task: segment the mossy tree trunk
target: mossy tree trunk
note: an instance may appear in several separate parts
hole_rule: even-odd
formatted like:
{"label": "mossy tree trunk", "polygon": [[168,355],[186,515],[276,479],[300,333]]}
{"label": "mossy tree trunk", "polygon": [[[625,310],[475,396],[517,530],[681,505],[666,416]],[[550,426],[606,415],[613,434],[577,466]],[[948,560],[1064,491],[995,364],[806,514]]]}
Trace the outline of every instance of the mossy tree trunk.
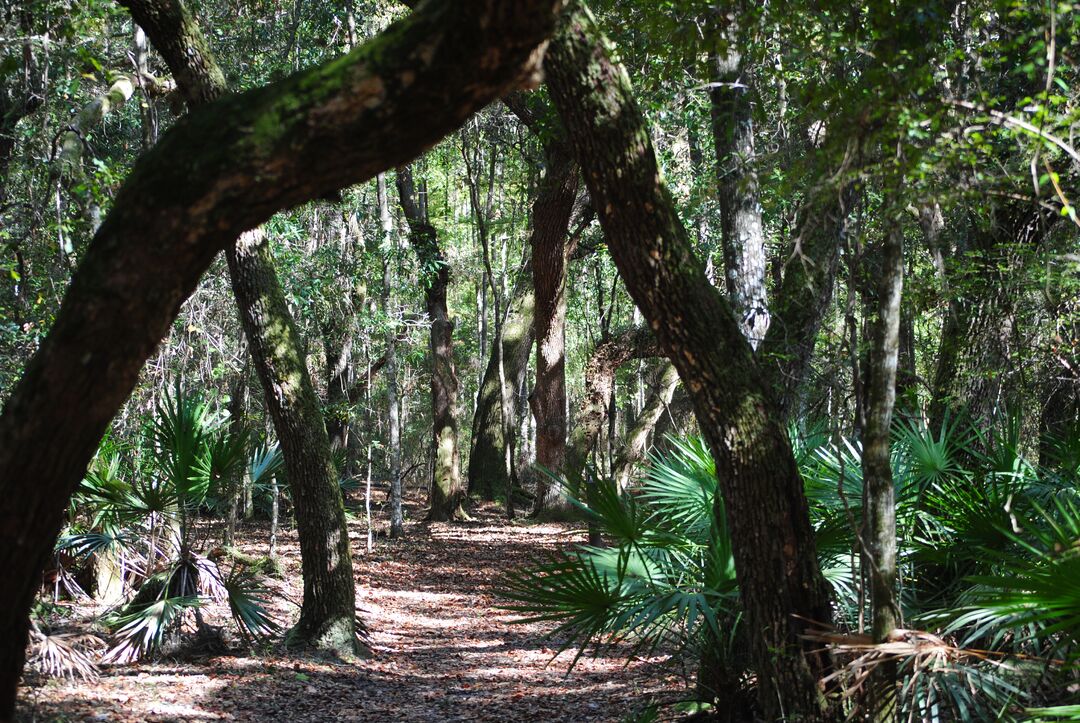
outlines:
{"label": "mossy tree trunk", "polygon": [[838,717],[819,689],[818,680],[831,669],[827,655],[799,636],[811,622],[826,625],[832,620],[827,585],[821,575],[803,487],[780,412],[728,303],[710,284],[692,249],[656,162],[646,122],[635,101],[625,70],[610,60],[606,42],[588,11],[573,3],[549,49],[546,64],[549,87],[572,142],[602,224],[612,257],[627,287],[690,392],[704,434],[714,457],[727,509],[742,600],[762,708],[767,720],[798,716],[805,720],[831,720]]}
{"label": "mossy tree trunk", "polygon": [[330,444],[302,350],[302,340],[288,311],[286,298],[276,276],[268,244],[262,232],[246,232],[226,254],[241,318],[282,452],[301,545],[302,572],[304,592],[299,621],[288,636],[291,643],[304,644],[350,654],[354,652],[355,590],[348,531],[337,472],[331,460]]}
{"label": "mossy tree trunk", "polygon": [[0,604],[0,720],[12,718],[27,637],[28,615],[41,572],[62,524],[64,510],[108,424],[134,387],[140,370],[217,253],[276,212],[371,178],[378,172],[405,163],[455,129],[474,111],[535,77],[538,48],[554,28],[556,0],[529,0],[506,4],[457,0],[426,4],[375,39],[339,59],[300,72],[271,85],[223,98],[182,118],[135,167],[116,196],[111,211],[89,245],[53,325],[9,395],[0,420],[0,564],[14,584]]}
{"label": "mossy tree trunk", "polygon": [[[472,429],[472,441],[468,469],[468,492],[485,500],[494,500],[496,493],[505,491],[511,483],[506,465],[506,447],[514,445],[514,440],[506,438],[503,421],[498,358],[493,352],[489,358],[478,394]],[[501,330],[502,356],[508,399],[513,405],[516,395],[512,392],[521,386],[528,368],[528,362],[535,336],[533,326],[534,298],[530,260],[522,271],[522,281],[515,285]]]}
{"label": "mossy tree trunk", "polygon": [[[261,230],[245,233],[226,253],[232,286],[251,354],[283,454],[296,514],[304,581],[304,594],[299,622],[290,633],[290,641],[350,654],[354,650],[355,593],[350,548],[338,473],[331,459],[331,445],[307,365],[305,350],[276,274],[266,235]],[[196,23],[179,0],[128,0],[129,7],[176,76],[188,83],[208,83],[206,87],[183,89],[192,108],[225,94],[224,79]],[[187,34],[179,38],[166,36],[170,30]]]}
{"label": "mossy tree trunk", "polygon": [[409,165],[397,168],[396,177],[400,203],[410,229],[409,240],[417,256],[421,270],[427,314],[430,322],[429,356],[431,370],[432,431],[435,455],[428,519],[434,521],[467,520],[468,516],[463,506],[466,492],[460,472],[460,458],[456,410],[459,385],[453,357],[453,338],[454,324],[450,318],[447,303],[447,293],[450,281],[450,269],[439,245],[437,231],[428,218],[425,188],[418,194]]}

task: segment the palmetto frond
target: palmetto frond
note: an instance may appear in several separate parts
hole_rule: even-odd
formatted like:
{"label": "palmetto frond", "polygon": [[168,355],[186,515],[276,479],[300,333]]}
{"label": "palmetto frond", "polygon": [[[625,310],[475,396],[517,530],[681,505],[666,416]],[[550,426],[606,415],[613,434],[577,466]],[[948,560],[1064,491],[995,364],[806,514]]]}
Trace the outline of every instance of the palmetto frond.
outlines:
{"label": "palmetto frond", "polygon": [[280,470],[283,465],[284,461],[279,444],[275,443],[274,445],[257,447],[252,454],[249,464],[250,473],[253,484],[257,486],[263,486],[269,484],[270,478]]}
{"label": "palmetto frond", "polygon": [[579,657],[586,646],[630,639],[639,648],[652,647],[664,641],[696,648],[706,630],[721,638],[719,618],[733,621],[737,605],[734,565],[712,460],[702,442],[677,440],[671,453],[653,458],[639,495],[620,494],[612,480],[600,480],[583,486],[588,501],[578,503],[614,543],[612,547],[584,547],[511,575],[507,579],[509,608],[523,615],[523,621],[556,621],[554,635],[567,636],[563,648],[579,646]]}
{"label": "palmetto frond", "polygon": [[94,636],[62,633],[45,633],[37,625],[32,623],[29,636],[30,647],[27,662],[42,673],[52,677],[78,678],[87,681],[97,679],[99,672],[96,662],[85,648],[100,646],[100,640]]}
{"label": "palmetto frond", "polygon": [[164,596],[145,604],[133,605],[131,609],[117,619],[117,628],[114,634],[115,643],[106,653],[102,660],[111,663],[127,663],[138,659],[158,649],[163,641],[165,634],[184,611],[199,606],[199,599],[194,596],[182,596],[174,597]]}
{"label": "palmetto frond", "polygon": [[266,597],[271,593],[248,576],[236,572],[220,581],[233,618],[242,635],[250,639],[265,639],[279,634],[280,628],[267,611]]}

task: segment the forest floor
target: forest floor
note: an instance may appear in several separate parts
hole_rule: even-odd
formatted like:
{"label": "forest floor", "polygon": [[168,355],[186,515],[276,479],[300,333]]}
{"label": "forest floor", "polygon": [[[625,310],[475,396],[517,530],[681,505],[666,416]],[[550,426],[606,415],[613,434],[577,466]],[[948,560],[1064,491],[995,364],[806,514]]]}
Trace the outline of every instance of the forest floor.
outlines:
{"label": "forest floor", "polygon": [[[371,658],[351,663],[291,653],[278,648],[255,652],[240,646],[223,654],[185,655],[150,663],[104,667],[97,681],[70,681],[29,675],[20,691],[18,721],[520,721],[631,721],[649,702],[670,703],[686,695],[684,674],[661,658],[627,660],[627,651],[615,648],[598,657],[583,656],[569,673],[573,650],[556,656],[559,642],[547,638],[553,624],[511,624],[516,615],[501,608],[507,601],[499,595],[500,576],[549,551],[570,546],[581,539],[580,526],[522,521],[508,523],[496,506],[476,508],[473,522],[460,524],[408,522],[405,540],[377,539],[372,553],[366,552],[366,529],[359,521],[351,524],[359,611],[370,633]],[[278,622],[294,621],[302,590],[295,530],[285,530],[278,548],[284,575],[263,581],[272,592],[271,608]],[[253,556],[267,553],[267,527],[251,525],[240,530],[239,548]],[[227,624],[226,606],[210,604],[204,612],[211,623]],[[421,500],[409,500],[413,520],[423,515]],[[676,716],[671,706],[661,709],[661,719]]]}

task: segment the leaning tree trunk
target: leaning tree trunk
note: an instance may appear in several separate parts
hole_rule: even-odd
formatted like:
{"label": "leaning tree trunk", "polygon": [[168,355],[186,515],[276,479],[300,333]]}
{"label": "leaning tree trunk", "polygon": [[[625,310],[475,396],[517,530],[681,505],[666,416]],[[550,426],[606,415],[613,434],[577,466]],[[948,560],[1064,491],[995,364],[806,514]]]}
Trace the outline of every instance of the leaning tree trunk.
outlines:
{"label": "leaning tree trunk", "polygon": [[648,439],[671,400],[679,381],[678,373],[669,361],[660,370],[655,384],[636,419],[628,431],[613,465],[613,478],[618,489],[623,492],[629,489],[631,477],[637,464],[644,458],[648,448]]}
{"label": "leaning tree trunk", "polygon": [[547,474],[562,475],[565,466],[567,425],[565,357],[566,285],[567,269],[570,255],[568,229],[578,187],[578,169],[569,148],[557,139],[545,144],[544,150],[546,171],[533,206],[532,261],[535,308],[536,362],[535,381],[529,401],[536,423],[536,463],[546,471],[538,476],[532,515],[550,514],[565,515],[572,509],[564,489],[549,478]]}
{"label": "leaning tree trunk", "polygon": [[453,323],[450,319],[447,304],[447,292],[450,281],[450,269],[439,246],[436,229],[429,221],[425,195],[418,199],[409,165],[397,168],[396,177],[400,203],[410,229],[409,240],[417,255],[422,274],[421,282],[424,286],[426,310],[431,324],[429,342],[431,370],[432,429],[435,456],[428,519],[434,521],[468,520],[464,505],[466,490],[461,476],[456,409],[459,384],[453,358]]}
{"label": "leaning tree trunk", "polygon": [[274,271],[271,254],[263,232],[246,232],[226,254],[242,322],[282,451],[301,544],[301,557],[304,592],[299,621],[289,634],[289,642],[352,654],[355,650],[355,589],[348,531],[337,472],[331,460],[330,444],[303,353],[298,330],[288,312],[287,302]]}
{"label": "leaning tree trunk", "polygon": [[768,720],[801,715],[805,721],[836,718],[817,684],[831,666],[825,653],[799,636],[810,624],[827,625],[831,619],[828,589],[818,567],[814,537],[802,483],[783,422],[764,377],[725,299],[712,287],[695,256],[658,167],[644,118],[633,97],[626,71],[608,58],[607,43],[589,13],[577,5],[566,17],[548,51],[546,70],[552,96],[568,131],[620,275],[691,393],[699,420],[715,460],[727,511],[742,601],[763,712]]}
{"label": "leaning tree trunk", "polygon": [[0,564],[12,585],[0,606],[0,720],[12,718],[28,632],[28,616],[39,579],[62,523],[63,511],[109,423],[134,386],[145,361],[168,331],[180,308],[218,252],[276,212],[353,185],[407,161],[457,127],[476,110],[534,77],[538,48],[554,28],[556,0],[532,0],[496,5],[476,0],[424,4],[373,42],[359,47],[343,58],[300,72],[273,85],[223,98],[182,118],[132,170],[86,252],[50,330],[7,399],[0,421]]}
{"label": "leaning tree trunk", "polygon": [[[289,635],[292,642],[342,652],[354,652],[355,593],[350,549],[341,491],[319,402],[310,378],[304,348],[277,276],[265,234],[260,230],[245,234],[226,253],[233,289],[246,336],[283,455],[294,502],[304,578],[304,594],[299,622]],[[186,83],[205,83],[199,87],[187,87],[183,89],[192,107],[219,97],[226,92],[222,74],[194,19],[186,11],[181,0],[127,0],[133,15],[161,51],[171,69]],[[174,37],[169,30],[184,32],[184,37]]]}
{"label": "leaning tree trunk", "polygon": [[[502,417],[502,404],[497,354],[491,353],[478,393],[477,404],[472,426],[473,438],[468,470],[468,490],[471,495],[478,495],[485,500],[493,500],[497,491],[505,490],[510,484],[505,462],[507,445],[513,445],[513,440],[505,438]],[[524,380],[534,337],[533,319],[534,301],[530,261],[523,270],[523,281],[516,284],[502,328],[502,355],[506,385],[517,390]],[[510,400],[515,396],[508,392]]]}

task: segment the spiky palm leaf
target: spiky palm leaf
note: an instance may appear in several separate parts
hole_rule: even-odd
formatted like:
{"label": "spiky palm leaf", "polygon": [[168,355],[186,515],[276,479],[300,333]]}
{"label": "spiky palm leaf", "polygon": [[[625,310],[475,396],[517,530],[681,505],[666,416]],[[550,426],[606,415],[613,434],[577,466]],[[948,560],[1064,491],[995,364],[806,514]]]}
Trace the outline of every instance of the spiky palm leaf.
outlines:
{"label": "spiky palm leaf", "polygon": [[115,663],[129,663],[155,651],[160,647],[167,632],[185,610],[193,609],[199,605],[199,599],[194,596],[184,596],[174,597],[164,596],[147,603],[133,606],[130,610],[116,619],[117,628],[114,633],[115,643],[102,658],[102,662]]}
{"label": "spiky palm leaf", "polygon": [[235,572],[221,582],[233,619],[242,635],[249,639],[264,640],[280,633],[280,628],[267,611],[267,597],[272,593],[248,576]]}
{"label": "spiky palm leaf", "polygon": [[97,645],[101,642],[94,636],[43,632],[36,624],[32,624],[29,637],[30,648],[27,663],[49,677],[80,679],[87,681],[96,680],[99,674],[97,664],[84,648]]}
{"label": "spiky palm leaf", "polygon": [[168,486],[175,490],[177,501],[186,509],[196,508],[203,503],[209,491],[210,481],[210,448],[218,421],[204,402],[196,395],[185,392],[178,378],[173,393],[166,392],[158,404],[152,426],[152,436],[156,453],[154,457],[162,478],[168,481]]}
{"label": "spiky palm leaf", "polygon": [[567,636],[562,649],[578,645],[578,658],[588,645],[631,640],[636,649],[652,648],[665,641],[687,646],[698,646],[706,630],[720,638],[720,617],[733,621],[737,603],[734,569],[722,506],[716,499],[717,483],[711,457],[700,441],[679,441],[670,454],[653,458],[640,496],[620,494],[612,480],[600,480],[583,486],[588,501],[578,503],[615,544],[607,548],[584,547],[508,577],[508,597],[515,602],[507,607],[525,616],[522,621],[557,621],[554,635]]}

